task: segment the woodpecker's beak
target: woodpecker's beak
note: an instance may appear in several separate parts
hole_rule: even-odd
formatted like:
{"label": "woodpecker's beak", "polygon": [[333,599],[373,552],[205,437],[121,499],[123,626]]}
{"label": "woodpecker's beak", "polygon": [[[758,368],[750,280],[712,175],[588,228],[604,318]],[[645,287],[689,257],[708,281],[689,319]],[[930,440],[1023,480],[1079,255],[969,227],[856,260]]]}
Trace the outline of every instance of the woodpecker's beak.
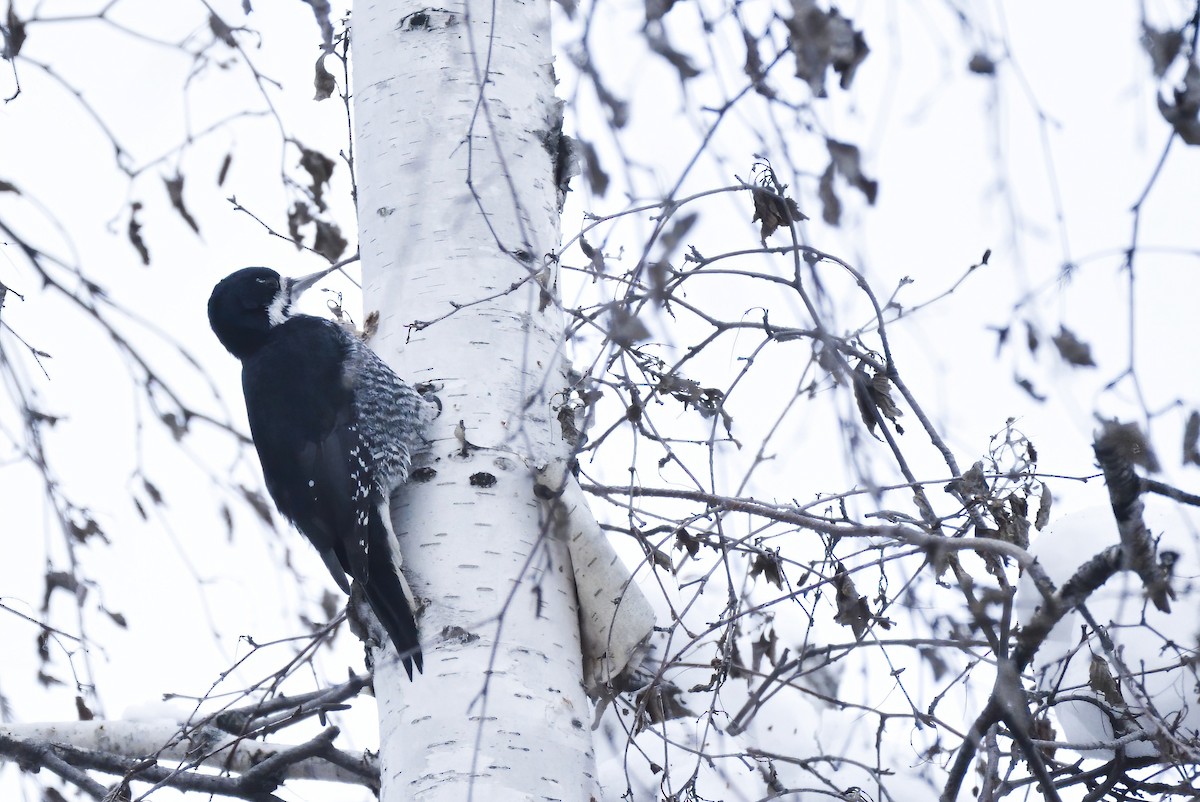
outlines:
{"label": "woodpecker's beak", "polygon": [[299,298],[304,292],[330,273],[337,269],[337,265],[299,278],[285,278],[284,282],[287,293],[289,304]]}

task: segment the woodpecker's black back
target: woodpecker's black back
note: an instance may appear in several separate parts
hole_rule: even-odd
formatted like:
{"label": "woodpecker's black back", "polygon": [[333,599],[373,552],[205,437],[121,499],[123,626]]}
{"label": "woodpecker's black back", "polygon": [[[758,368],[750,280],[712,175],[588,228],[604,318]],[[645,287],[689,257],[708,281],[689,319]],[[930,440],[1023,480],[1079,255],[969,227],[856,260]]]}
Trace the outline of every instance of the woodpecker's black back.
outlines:
{"label": "woodpecker's black back", "polygon": [[219,282],[209,301],[210,324],[220,340],[243,364],[243,387],[251,432],[261,462],[266,486],[280,511],[312,542],[341,588],[349,593],[346,573],[360,584],[370,606],[393,642],[409,674],[424,667],[410,593],[399,567],[398,549],[391,531],[389,498],[391,491],[407,480],[412,454],[421,444],[421,433],[434,408],[397,376],[355,336],[329,320],[290,313],[295,298],[323,274],[293,281],[265,268],[245,268]]}

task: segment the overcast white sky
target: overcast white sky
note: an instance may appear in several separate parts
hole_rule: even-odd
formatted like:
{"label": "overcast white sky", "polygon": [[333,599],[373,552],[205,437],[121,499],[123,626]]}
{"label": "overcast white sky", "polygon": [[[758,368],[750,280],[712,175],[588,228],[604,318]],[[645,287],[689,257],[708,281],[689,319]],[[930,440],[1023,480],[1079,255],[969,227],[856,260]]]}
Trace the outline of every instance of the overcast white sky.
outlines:
{"label": "overcast white sky", "polygon": [[[1039,447],[1044,471],[1075,476],[1092,474],[1093,411],[1129,418],[1138,415],[1129,383],[1103,389],[1124,368],[1128,345],[1127,283],[1121,265],[1133,231],[1130,208],[1149,180],[1169,134],[1157,111],[1147,60],[1137,44],[1137,4],[966,3],[979,28],[961,28],[941,4],[864,4],[844,10],[864,30],[873,52],[860,70],[851,97],[831,99],[824,120],[829,135],[864,146],[866,170],[881,182],[878,204],[867,209],[846,189],[847,225],[840,233],[811,223],[811,242],[863,268],[882,298],[906,275],[916,281],[898,296],[912,306],[946,290],[989,248],[993,257],[953,295],[892,332],[898,361],[968,465],[1011,416]],[[128,631],[94,620],[88,627],[103,645],[89,656],[109,716],[169,692],[201,694],[245,647],[236,637],[251,633],[259,642],[294,633],[298,609],[317,617],[326,572],[295,533],[267,537],[247,509],[235,508],[235,533],[227,536],[215,493],[196,464],[252,484],[257,472],[225,444],[211,448],[199,427],[182,455],[152,422],[137,432],[135,392],[98,329],[39,288],[13,245],[0,242],[0,280],[25,296],[4,306],[4,322],[48,354],[48,379],[3,341],[50,413],[64,417],[47,438],[56,476],[96,517],[113,542],[80,550],[104,606],[129,618]],[[28,65],[21,67],[22,96],[0,107],[0,179],[13,182],[44,207],[0,193],[0,218],[56,253],[68,253],[124,303],[189,346],[241,425],[237,367],[209,334],[203,305],[215,280],[245,264],[268,264],[295,275],[321,266],[218,200],[227,193],[279,221],[284,196],[269,178],[282,157],[269,119],[245,119],[199,143],[180,164],[202,236],[196,237],[169,207],[159,179],[177,169],[174,158],[154,166],[130,189],[94,124],[54,82]],[[173,147],[190,113],[195,131],[233,111],[247,98],[244,70],[211,65],[197,80],[190,105],[178,100],[189,65],[162,48],[132,41],[94,24],[64,23],[32,28],[25,53],[81,84],[141,166]],[[1148,408],[1200,404],[1195,304],[1200,295],[1200,150],[1175,143],[1143,211],[1138,261],[1136,359]],[[0,459],[1,598],[4,604],[38,618],[45,566],[65,560],[36,475],[14,459],[5,439]],[[319,35],[301,3],[258,3],[251,24],[268,36],[268,46],[248,51],[291,90],[279,104],[305,143],[336,153],[346,124],[334,101],[311,103],[310,66]],[[671,71],[650,55],[622,64],[612,48],[605,51],[614,89],[635,103],[629,136],[663,188],[671,186],[694,137]],[[36,628],[0,610],[0,690],[20,720],[74,719],[73,692],[34,684]],[[1011,323],[1014,302],[1036,292],[1025,313],[1047,338],[1065,324],[1090,345],[1100,367],[1081,371],[1063,365],[1046,342],[1035,358],[1012,346],[998,357],[993,327]],[[779,464],[787,485],[761,487],[764,495],[838,490],[820,485],[821,461],[838,432],[796,431],[797,450]],[[732,171],[746,179],[759,143],[743,119],[733,118],[715,146],[727,162],[706,162],[688,188],[732,184]],[[1168,481],[1197,488],[1197,471],[1178,469],[1182,408],[1155,423]],[[191,22],[163,14],[161,2],[120,5],[124,20],[170,39],[189,35]],[[222,408],[200,377],[162,347],[153,356],[207,413]],[[123,236],[129,198],[145,203],[141,216],[154,264],[145,270]],[[128,499],[146,494],[134,472],[141,461],[167,501],[142,523]],[[1054,487],[1063,511],[1095,503],[1100,489],[1061,482]],[[636,29],[642,7],[632,3],[597,25],[627,37]],[[972,74],[963,65],[973,49],[986,50],[1001,63],[996,79]],[[277,565],[286,556],[309,579],[303,600]],[[345,635],[340,653],[324,665],[333,676],[360,657]],[[353,227],[342,167],[333,202],[344,227]],[[725,241],[713,218],[692,236],[702,251]],[[1013,386],[1014,372],[1027,377],[1053,400],[1039,405]],[[230,150],[234,162],[224,189],[213,191],[216,168]],[[14,771],[0,768],[0,797],[17,798]],[[731,307],[755,306],[740,289],[720,288]],[[563,224],[568,235],[579,225],[582,189]],[[1080,266],[1071,284],[1057,283],[1067,260]],[[273,670],[277,652],[239,676]],[[68,632],[78,629],[61,606],[53,619]],[[6,435],[18,425],[6,406],[0,416]],[[570,126],[603,147],[582,118]],[[1176,6],[1165,4],[1159,21],[1178,22]],[[67,663],[57,655],[51,670],[66,681]],[[701,42],[676,40],[678,48],[701,54]],[[810,187],[800,206],[818,218]],[[728,221],[751,212],[725,204]],[[667,340],[670,321],[648,321]],[[150,342],[136,326],[121,323],[129,335]],[[65,1],[54,13],[94,4]],[[12,94],[11,76],[2,77],[0,94]],[[918,469],[942,476],[933,460]],[[565,92],[573,80],[561,58]]]}

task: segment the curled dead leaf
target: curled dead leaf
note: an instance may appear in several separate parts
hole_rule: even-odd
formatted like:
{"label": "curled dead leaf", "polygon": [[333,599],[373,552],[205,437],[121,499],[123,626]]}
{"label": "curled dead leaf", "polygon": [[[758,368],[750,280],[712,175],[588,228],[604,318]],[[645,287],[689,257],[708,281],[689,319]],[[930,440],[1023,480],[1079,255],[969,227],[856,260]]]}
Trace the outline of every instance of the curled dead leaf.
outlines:
{"label": "curled dead leaf", "polygon": [[[864,365],[859,365],[853,372],[853,382],[856,401],[863,421],[873,436],[878,422],[877,413],[895,424],[902,413],[892,398],[890,390],[890,383],[885,374],[879,372],[869,375]],[[903,435],[903,428],[897,425],[896,430]]]}
{"label": "curled dead leaf", "polygon": [[1187,145],[1200,145],[1200,66],[1193,60],[1189,65],[1182,84],[1175,88],[1170,99],[1159,96],[1157,100],[1160,113]]}
{"label": "curled dead leaf", "polygon": [[199,233],[198,224],[185,206],[183,195],[184,187],[184,178],[181,174],[177,174],[172,178],[165,178],[164,181],[171,204],[194,232]]}
{"label": "curled dead leaf", "polygon": [[858,593],[853,581],[840,562],[833,581],[836,592],[836,610],[834,622],[851,628],[856,640],[861,640],[873,618],[866,598]]}
{"label": "curled dead leaf", "polygon": [[336,88],[336,82],[333,74],[328,71],[324,65],[325,57],[329,54],[323,53],[318,58],[315,63],[314,74],[314,85],[315,91],[314,100],[321,101],[330,98]]}
{"label": "curled dead leaf", "polygon": [[754,210],[752,222],[761,221],[760,238],[765,245],[765,240],[781,227],[789,227],[794,222],[798,222],[809,219],[800,210],[794,199],[781,196],[764,187],[755,187],[752,191]]}
{"label": "curled dead leaf", "polygon": [[1072,332],[1060,325],[1060,332],[1051,339],[1060,355],[1068,364],[1079,367],[1092,367],[1096,366],[1091,354],[1089,345],[1081,340]]}
{"label": "curled dead leaf", "polygon": [[852,23],[835,8],[827,10],[821,9],[814,0],[792,0],[793,17],[786,22],[791,35],[790,44],[796,60],[796,75],[807,82],[814,96],[826,98],[825,77],[829,67],[840,75],[839,87],[848,89],[860,64],[864,61],[870,51],[861,32],[854,29]]}
{"label": "curled dead leaf", "polygon": [[1143,22],[1143,32],[1141,38],[1141,43],[1144,50],[1151,59],[1153,73],[1158,78],[1162,78],[1183,47],[1184,39],[1182,32],[1178,30],[1156,30]]}
{"label": "curled dead leaf", "polygon": [[1039,505],[1035,518],[1034,526],[1039,531],[1043,529],[1049,521],[1053,504],[1053,496],[1047,484],[1043,483],[1041,487],[1041,491]]}
{"label": "curled dead leaf", "polygon": [[323,211],[326,207],[323,198],[324,192],[330,181],[336,165],[335,161],[316,150],[300,146],[301,152],[300,166],[309,174],[311,182],[309,188],[314,203],[318,209]]}
{"label": "curled dead leaf", "polygon": [[143,264],[147,266],[151,263],[148,248],[142,235],[142,225],[138,219],[138,214],[142,208],[142,203],[134,201],[131,205],[131,212],[126,234],[131,244],[137,252]]}
{"label": "curled dead leaf", "polygon": [[1189,464],[1200,465],[1200,427],[1200,412],[1192,410],[1185,425],[1183,440],[1183,464]]}

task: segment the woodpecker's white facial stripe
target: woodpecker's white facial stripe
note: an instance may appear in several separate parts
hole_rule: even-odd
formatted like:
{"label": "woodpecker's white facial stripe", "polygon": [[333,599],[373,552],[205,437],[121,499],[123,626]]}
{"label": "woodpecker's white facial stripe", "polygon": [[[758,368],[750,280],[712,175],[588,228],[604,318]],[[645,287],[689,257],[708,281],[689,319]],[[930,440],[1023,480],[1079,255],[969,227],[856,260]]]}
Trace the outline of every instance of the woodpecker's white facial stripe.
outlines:
{"label": "woodpecker's white facial stripe", "polygon": [[272,327],[281,324],[289,317],[291,302],[290,288],[285,279],[279,290],[272,300],[267,309],[269,322]]}

